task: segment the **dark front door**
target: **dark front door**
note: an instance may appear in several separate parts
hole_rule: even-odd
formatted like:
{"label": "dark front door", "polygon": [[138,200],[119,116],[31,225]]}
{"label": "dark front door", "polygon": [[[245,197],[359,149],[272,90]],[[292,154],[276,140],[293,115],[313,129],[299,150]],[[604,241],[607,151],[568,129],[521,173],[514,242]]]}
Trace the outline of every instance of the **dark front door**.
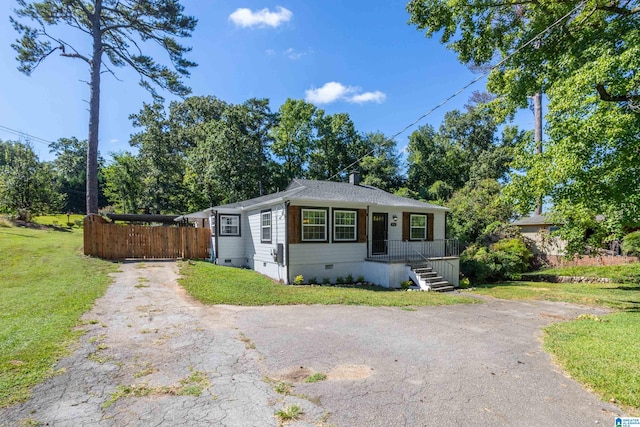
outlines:
{"label": "dark front door", "polygon": [[387,254],[387,231],[388,213],[372,213],[372,255],[376,255]]}

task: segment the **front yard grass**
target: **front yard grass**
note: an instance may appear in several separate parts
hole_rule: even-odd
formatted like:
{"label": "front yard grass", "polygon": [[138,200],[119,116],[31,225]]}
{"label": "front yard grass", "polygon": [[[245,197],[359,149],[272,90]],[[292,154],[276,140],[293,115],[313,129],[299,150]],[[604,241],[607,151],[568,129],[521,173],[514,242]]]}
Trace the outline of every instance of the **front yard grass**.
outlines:
{"label": "front yard grass", "polygon": [[[573,321],[552,324],[544,329],[544,348],[552,354],[557,363],[574,378],[596,392],[606,401],[612,400],[630,414],[640,416],[640,284],[583,283],[508,282],[499,284],[484,285],[475,289],[473,293],[506,299],[562,301],[566,302],[611,308],[617,312],[602,316],[583,316]],[[599,267],[598,274],[609,278],[615,268]]]}
{"label": "front yard grass", "polygon": [[323,286],[286,286],[275,283],[270,279],[251,270],[220,266],[201,261],[182,265],[180,284],[193,296],[205,304],[224,304],[248,306],[274,305],[315,304],[328,305],[332,304],[351,305],[384,306],[426,306],[465,303],[478,303],[477,299],[455,295],[432,292],[406,292],[377,287],[346,288]]}
{"label": "front yard grass", "polygon": [[[538,271],[532,274],[539,274],[563,276],[594,277],[603,278],[609,278],[614,281],[631,281],[640,283],[640,263],[625,264],[612,266],[572,266],[551,268]],[[523,277],[526,279],[526,275]]]}
{"label": "front yard grass", "polygon": [[102,295],[111,281],[107,274],[116,269],[113,263],[85,257],[81,254],[82,242],[82,231],[37,230],[3,225],[0,229],[0,358],[0,408],[28,398],[30,387],[52,375],[56,360],[67,353],[69,345],[75,341],[80,333],[74,330],[82,313],[88,310],[96,298]]}

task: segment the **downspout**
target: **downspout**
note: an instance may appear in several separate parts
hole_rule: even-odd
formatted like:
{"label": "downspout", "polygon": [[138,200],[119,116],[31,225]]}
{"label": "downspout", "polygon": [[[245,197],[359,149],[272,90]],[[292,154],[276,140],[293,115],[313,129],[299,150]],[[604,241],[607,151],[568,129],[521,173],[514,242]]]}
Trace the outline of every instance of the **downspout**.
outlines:
{"label": "downspout", "polygon": [[[217,260],[219,251],[218,242],[218,228],[219,230],[218,223],[219,220],[218,215],[218,211],[213,211],[213,218],[215,218],[214,226],[213,231],[213,240],[214,254],[212,254],[212,262],[216,264],[217,264]],[[210,222],[210,228],[211,226],[211,220]]]}
{"label": "downspout", "polygon": [[289,243],[290,239],[289,232],[289,219],[288,208],[290,204],[290,201],[285,201],[284,205],[285,213],[285,243],[284,241],[285,249],[285,258],[284,262],[285,272],[286,284],[290,284],[289,275]]}

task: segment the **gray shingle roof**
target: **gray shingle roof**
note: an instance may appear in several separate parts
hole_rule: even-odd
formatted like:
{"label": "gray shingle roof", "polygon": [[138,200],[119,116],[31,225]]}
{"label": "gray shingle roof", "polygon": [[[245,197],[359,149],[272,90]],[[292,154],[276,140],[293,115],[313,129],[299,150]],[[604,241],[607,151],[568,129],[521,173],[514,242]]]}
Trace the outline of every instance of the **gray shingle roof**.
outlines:
{"label": "gray shingle roof", "polygon": [[355,185],[347,183],[299,179],[293,179],[286,191],[299,190],[289,198],[293,201],[297,200],[310,200],[322,202],[350,202],[356,204],[360,204],[428,209],[445,210],[449,210],[447,208],[392,194],[371,186],[361,185]]}
{"label": "gray shingle roof", "polygon": [[532,216],[523,218],[519,220],[512,223],[514,225],[522,226],[533,225],[554,225],[555,223],[546,218],[545,215],[534,215]]}
{"label": "gray shingle roof", "polygon": [[183,218],[207,218],[211,211],[222,209],[248,209],[261,204],[266,204],[271,201],[293,201],[308,202],[312,201],[329,203],[336,202],[351,203],[355,205],[370,205],[439,210],[448,210],[448,208],[415,200],[401,196],[397,196],[374,187],[338,182],[298,179],[294,179],[289,185],[286,190],[255,198],[229,204],[209,208],[202,211],[178,217],[177,221]]}

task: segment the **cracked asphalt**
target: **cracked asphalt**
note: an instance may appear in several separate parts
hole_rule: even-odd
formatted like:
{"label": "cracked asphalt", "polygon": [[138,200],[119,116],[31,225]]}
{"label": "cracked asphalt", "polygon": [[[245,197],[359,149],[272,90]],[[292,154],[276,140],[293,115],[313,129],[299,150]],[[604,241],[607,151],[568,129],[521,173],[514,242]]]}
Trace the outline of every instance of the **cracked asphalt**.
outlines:
{"label": "cracked asphalt", "polygon": [[[624,415],[618,408],[603,401],[563,374],[541,348],[541,328],[554,321],[570,319],[584,313],[603,313],[599,310],[561,303],[488,300],[483,304],[417,308],[413,311],[398,308],[339,306],[283,306],[257,307],[205,306],[189,297],[177,283],[178,267],[175,261],[124,262],[112,285],[83,319],[84,334],[71,355],[58,362],[59,374],[35,387],[28,402],[0,410],[0,425],[101,426],[276,426],[282,423],[274,413],[293,404],[302,408],[302,417],[289,426],[567,426],[612,425],[616,415]],[[327,379],[310,384],[303,381],[313,373],[324,373]],[[275,391],[280,381],[291,385],[286,395]]]}

